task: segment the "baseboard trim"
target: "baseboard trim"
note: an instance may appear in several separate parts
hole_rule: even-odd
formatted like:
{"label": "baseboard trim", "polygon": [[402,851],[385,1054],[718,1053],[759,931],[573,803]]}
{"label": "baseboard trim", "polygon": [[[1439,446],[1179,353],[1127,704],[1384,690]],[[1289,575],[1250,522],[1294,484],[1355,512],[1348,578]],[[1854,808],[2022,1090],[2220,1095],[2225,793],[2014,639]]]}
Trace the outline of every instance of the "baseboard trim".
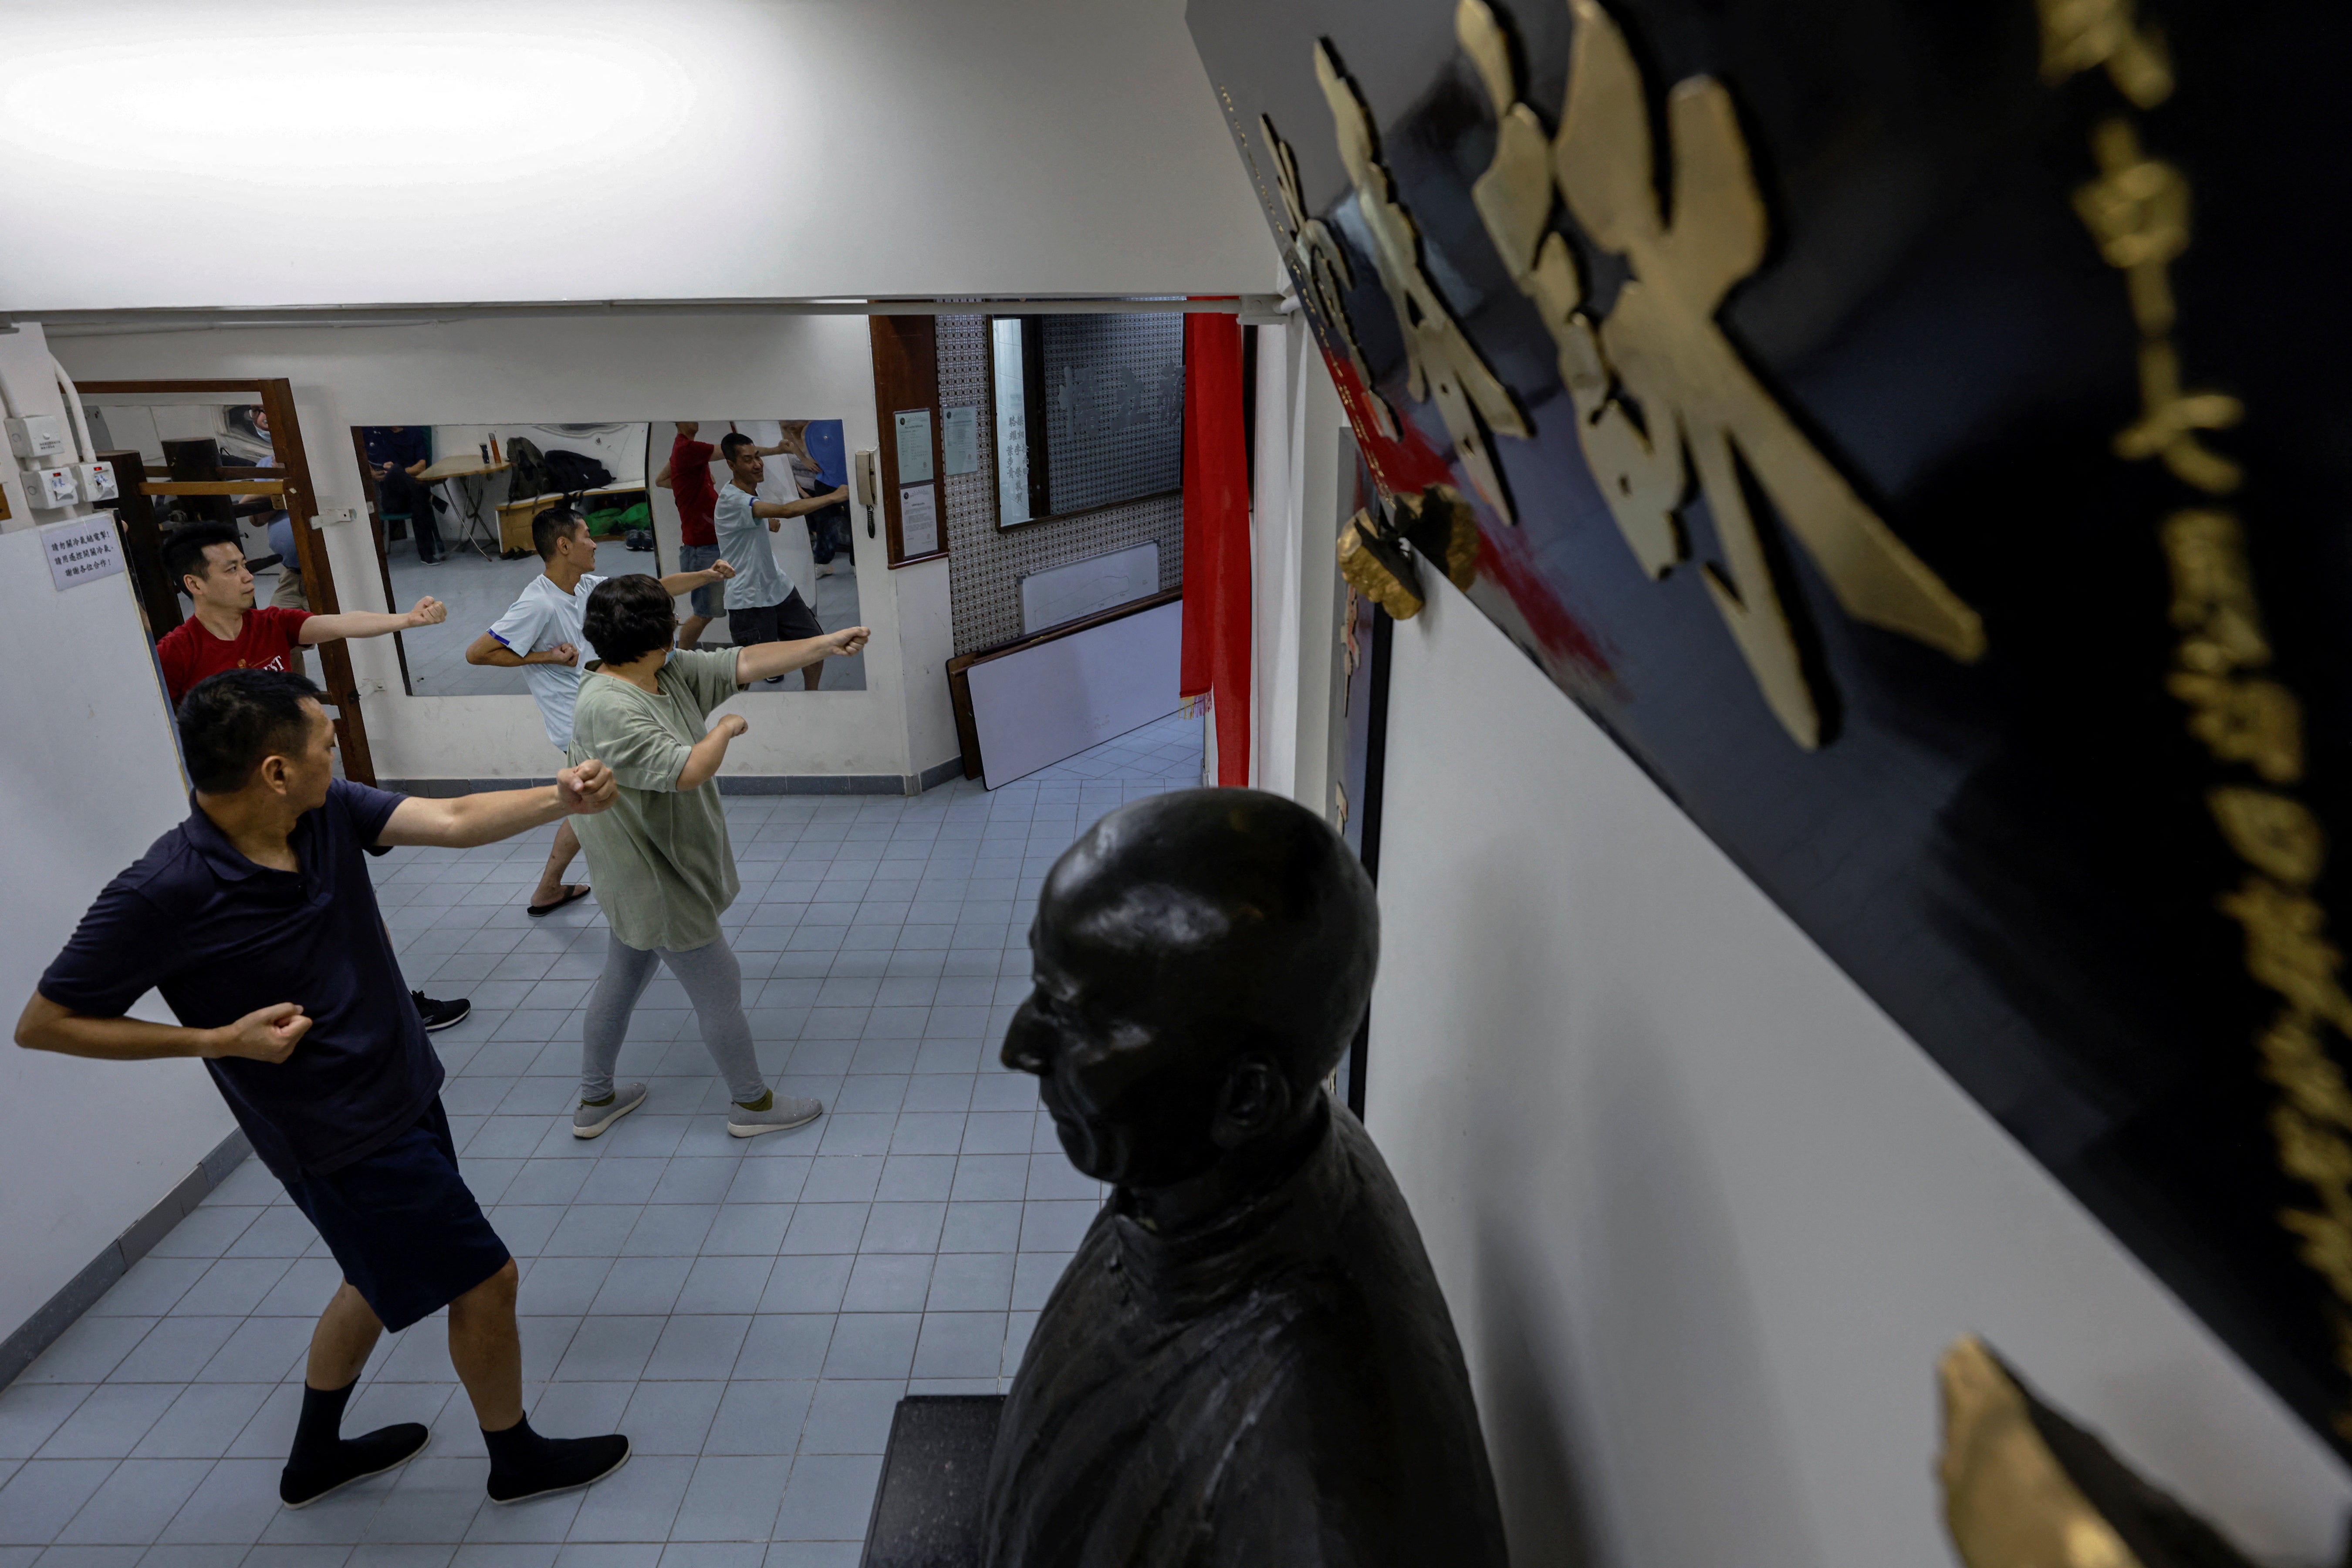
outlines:
{"label": "baseboard trim", "polygon": [[[901,795],[919,794],[962,774],[963,765],[960,756],[926,769],[919,774],[720,775],[718,781],[720,794],[730,795]],[[479,793],[551,785],[553,778],[427,778],[380,780],[379,788],[427,798],[447,798]]]}
{"label": "baseboard trim", "polygon": [[135,1264],[147,1254],[253,1152],[241,1129],[221,1141],[173,1190],[125,1230],[5,1341],[0,1341],[0,1387],[7,1386]]}
{"label": "baseboard trim", "polygon": [[899,795],[905,794],[905,776],[894,774],[790,775],[721,775],[718,781],[721,795]]}
{"label": "baseboard trim", "polygon": [[924,770],[916,778],[918,786],[908,794],[922,794],[939,785],[965,776],[965,761],[960,753]]}

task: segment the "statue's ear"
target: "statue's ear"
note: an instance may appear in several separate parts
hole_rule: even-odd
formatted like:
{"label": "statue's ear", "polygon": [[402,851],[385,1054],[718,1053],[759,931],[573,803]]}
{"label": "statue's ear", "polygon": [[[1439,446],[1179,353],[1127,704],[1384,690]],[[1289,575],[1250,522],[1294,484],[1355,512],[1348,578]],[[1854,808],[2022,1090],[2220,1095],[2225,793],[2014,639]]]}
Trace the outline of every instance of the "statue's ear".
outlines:
{"label": "statue's ear", "polygon": [[1283,1123],[1291,1109],[1293,1095],[1287,1079],[1274,1063],[1263,1057],[1244,1055],[1229,1068],[1220,1091],[1216,1117],[1212,1128],[1212,1139],[1221,1147],[1230,1149],[1253,1141]]}

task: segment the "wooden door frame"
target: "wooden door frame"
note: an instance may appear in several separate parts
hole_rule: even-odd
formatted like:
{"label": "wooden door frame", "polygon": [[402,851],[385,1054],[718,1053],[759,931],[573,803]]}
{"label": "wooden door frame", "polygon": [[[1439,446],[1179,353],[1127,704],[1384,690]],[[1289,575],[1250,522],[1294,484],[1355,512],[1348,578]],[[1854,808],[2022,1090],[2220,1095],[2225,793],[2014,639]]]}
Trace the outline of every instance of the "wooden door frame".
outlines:
{"label": "wooden door frame", "polygon": [[[946,557],[950,553],[941,423],[939,405],[935,315],[870,316],[869,331],[872,345],[878,430],[877,478],[887,532],[887,566],[891,570],[919,562]],[[928,552],[906,553],[898,478],[897,412],[919,410],[929,413],[932,484],[935,488],[936,547]]]}
{"label": "wooden door frame", "polygon": [[[240,396],[259,403],[269,421],[272,445],[284,474],[282,501],[294,526],[306,599],[314,614],[338,614],[341,606],[324,540],[318,530],[316,495],[289,378],[94,381],[79,384],[80,393],[102,395],[220,394],[225,406]],[[331,708],[346,777],[373,785],[376,776],[352,663],[344,641],[338,639],[311,646],[320,659],[324,703]],[[143,476],[120,476],[119,483]]]}

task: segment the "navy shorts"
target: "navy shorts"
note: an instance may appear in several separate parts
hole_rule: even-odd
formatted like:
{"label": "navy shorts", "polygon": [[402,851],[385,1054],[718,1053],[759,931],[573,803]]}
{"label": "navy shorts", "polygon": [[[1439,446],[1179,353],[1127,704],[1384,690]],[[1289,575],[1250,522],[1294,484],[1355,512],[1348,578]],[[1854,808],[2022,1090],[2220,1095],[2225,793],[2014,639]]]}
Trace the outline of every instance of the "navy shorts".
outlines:
{"label": "navy shorts", "polygon": [[773,605],[731,610],[728,616],[730,638],[740,647],[766,642],[807,640],[824,636],[824,631],[796,588],[782,603]]}
{"label": "navy shorts", "polygon": [[421,1119],[389,1145],[330,1174],[300,1174],[286,1183],[290,1197],[317,1227],[351,1285],[362,1295],[387,1330],[398,1331],[426,1317],[495,1275],[511,1258],[461,1176],[448,1121],[437,1096]]}

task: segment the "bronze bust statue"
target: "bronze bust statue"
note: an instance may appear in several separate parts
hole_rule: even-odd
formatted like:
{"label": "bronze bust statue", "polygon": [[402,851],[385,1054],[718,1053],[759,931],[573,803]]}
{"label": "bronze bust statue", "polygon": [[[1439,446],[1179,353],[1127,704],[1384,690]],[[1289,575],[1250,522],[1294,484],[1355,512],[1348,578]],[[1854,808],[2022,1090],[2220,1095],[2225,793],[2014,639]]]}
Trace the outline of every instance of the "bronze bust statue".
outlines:
{"label": "bronze bust statue", "polygon": [[982,1542],[990,1568],[1500,1566],[1507,1559],[1488,1463],[1457,1339],[1408,1207],[1360,1123],[1323,1088],[1365,1012],[1377,956],[1377,912],[1370,879],[1336,835],[1310,811],[1267,793],[1202,789],[1157,796],[1114,810],[1063,856],[1045,884],[1032,936],[1037,987],[1010,1026],[1003,1059],[1041,1079],[1043,1099],[1073,1163],[1115,1188],[1042,1312],[1002,1415],[989,1470]]}

